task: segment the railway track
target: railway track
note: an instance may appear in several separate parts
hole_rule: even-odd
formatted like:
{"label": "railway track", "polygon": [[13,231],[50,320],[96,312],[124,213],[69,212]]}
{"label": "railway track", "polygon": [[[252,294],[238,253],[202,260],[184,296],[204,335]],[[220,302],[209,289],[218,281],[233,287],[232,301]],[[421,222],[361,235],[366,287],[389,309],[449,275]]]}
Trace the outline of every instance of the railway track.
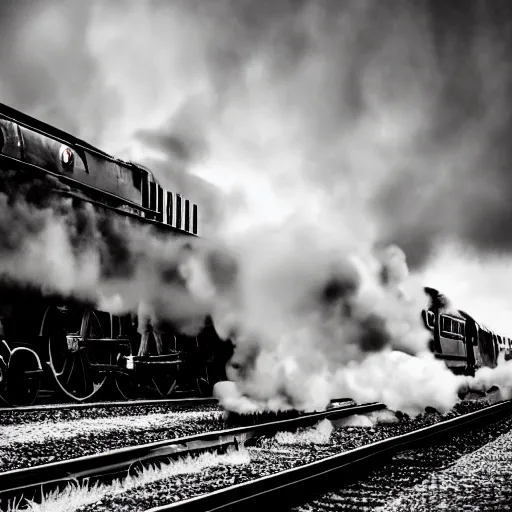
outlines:
{"label": "railway track", "polygon": [[[163,399],[146,399],[123,401],[103,401],[84,403],[71,403],[49,404],[13,407],[0,407],[0,419],[3,414],[22,413],[41,412],[65,410],[83,410],[99,408],[106,408],[104,409],[143,406],[155,406],[159,407],[163,406],[176,407],[188,406],[214,405],[218,404],[218,400],[211,397],[189,397],[187,398]],[[343,398],[330,400],[332,404],[347,402],[351,402],[351,399]]]}
{"label": "railway track", "polygon": [[320,491],[339,489],[341,482],[345,485],[355,481],[372,471],[377,463],[397,453],[427,444],[438,443],[460,433],[512,415],[512,401],[506,401],[477,411],[431,425],[417,430],[376,442],[291,469],[248,481],[195,497],[162,506],[146,509],[147,512],[186,511],[223,511],[256,510],[265,507],[272,509],[278,503],[281,511],[307,502]]}
{"label": "railway track", "polygon": [[313,426],[323,419],[335,420],[356,414],[361,414],[384,409],[384,405],[376,403],[362,405],[334,407],[321,412],[304,414],[296,418],[217,431],[114,450],[109,452],[22,469],[0,472],[0,501],[2,510],[7,510],[10,503],[16,503],[23,499],[39,501],[43,495],[62,489],[71,482],[87,485],[109,482],[135,474],[145,467],[168,461],[174,458],[204,452],[209,450],[222,451],[245,444],[250,439],[273,435],[279,431],[294,431],[300,428]]}

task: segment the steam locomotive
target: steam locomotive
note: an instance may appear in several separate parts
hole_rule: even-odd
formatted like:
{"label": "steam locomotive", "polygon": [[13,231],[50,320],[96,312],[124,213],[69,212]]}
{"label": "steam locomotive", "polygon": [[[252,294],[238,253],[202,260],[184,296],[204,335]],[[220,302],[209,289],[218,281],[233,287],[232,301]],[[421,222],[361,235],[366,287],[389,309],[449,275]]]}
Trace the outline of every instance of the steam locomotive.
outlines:
{"label": "steam locomotive", "polygon": [[[180,335],[171,329],[164,333],[164,340],[149,328],[142,332],[132,315],[117,316],[95,309],[95,304],[31,289],[5,278],[0,267],[0,399],[13,406],[32,404],[41,390],[59,392],[69,401],[85,401],[108,389],[126,399],[142,396],[168,397],[178,389],[209,394],[215,382],[221,378],[225,362],[215,360],[219,353],[215,348],[220,343],[211,322],[206,322],[201,333],[194,337]],[[8,106],[0,104],[0,190],[3,202],[14,202],[20,187],[39,181],[44,184],[24,194],[36,205],[51,195],[67,198],[78,209],[86,206],[113,218],[129,218],[133,223],[149,226],[169,236],[198,237],[198,208],[190,200],[160,187],[150,171],[142,166],[120,160],[65,132],[28,116]],[[16,226],[3,226],[3,239],[23,236],[16,232]],[[5,249],[0,247],[0,258]]]}
{"label": "steam locomotive", "polygon": [[[207,321],[199,335],[194,337],[178,334],[178,330],[168,329],[163,336],[149,329],[141,330],[132,315],[117,316],[97,309],[97,305],[14,283],[5,278],[1,264],[4,248],[0,246],[0,398],[11,406],[32,404],[42,389],[57,391],[69,401],[86,401],[109,390],[126,399],[144,396],[169,397],[179,389],[186,389],[206,395],[217,381],[225,378],[225,366],[233,348],[218,338],[211,321]],[[198,208],[190,200],[160,187],[150,171],[142,166],[120,160],[65,132],[0,103],[0,199],[13,202],[21,185],[43,180],[44,184],[27,194],[35,204],[52,195],[66,197],[77,210],[86,205],[114,218],[129,218],[134,223],[150,226],[168,236],[198,237]],[[430,350],[454,372],[471,374],[481,366],[496,366],[499,352],[512,350],[512,340],[494,333],[465,312],[452,309],[443,295],[433,288],[425,288],[431,304],[422,313],[424,325],[431,333]],[[8,236],[16,237],[16,226],[5,226],[0,225],[1,242],[15,243]]]}

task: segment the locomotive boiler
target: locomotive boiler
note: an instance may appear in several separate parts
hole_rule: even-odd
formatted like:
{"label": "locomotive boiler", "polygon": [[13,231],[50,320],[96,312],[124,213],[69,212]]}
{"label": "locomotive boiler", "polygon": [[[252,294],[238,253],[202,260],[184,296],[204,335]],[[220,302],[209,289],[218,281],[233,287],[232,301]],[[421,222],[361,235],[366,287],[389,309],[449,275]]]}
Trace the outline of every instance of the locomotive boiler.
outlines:
{"label": "locomotive boiler", "polygon": [[[97,305],[88,300],[31,286],[29,282],[17,282],[0,270],[0,397],[10,405],[31,404],[41,390],[58,391],[66,400],[85,401],[108,389],[127,399],[143,395],[147,396],[168,397],[178,389],[194,390],[202,394],[209,394],[214,383],[222,377],[224,363],[216,361],[218,338],[210,321],[197,336],[182,336],[171,326],[161,332],[148,327],[141,329],[133,315],[125,314],[118,316],[97,309]],[[199,228],[198,206],[179,194],[162,188],[149,170],[142,166],[120,160],[65,132],[30,117],[8,106],[0,104],[0,195],[5,207],[17,208],[16,201],[22,194],[23,201],[40,211],[50,208],[59,208],[59,199],[78,212],[73,229],[78,240],[87,228],[79,213],[92,210],[106,219],[101,229],[107,230],[109,219],[128,219],[131,225],[148,226],[165,236],[197,237]],[[4,218],[0,258],[23,236],[16,224],[9,226]],[[21,214],[16,217],[16,222],[25,223]]]}

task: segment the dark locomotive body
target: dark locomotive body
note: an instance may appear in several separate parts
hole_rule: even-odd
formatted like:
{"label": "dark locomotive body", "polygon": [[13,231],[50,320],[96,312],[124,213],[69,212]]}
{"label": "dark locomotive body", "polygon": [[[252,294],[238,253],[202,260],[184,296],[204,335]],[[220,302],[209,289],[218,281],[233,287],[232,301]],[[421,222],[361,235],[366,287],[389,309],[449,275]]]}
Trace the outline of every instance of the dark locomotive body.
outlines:
{"label": "dark locomotive body", "polygon": [[475,370],[484,366],[495,367],[501,352],[505,352],[507,359],[512,348],[512,339],[497,334],[478,322],[466,312],[452,308],[445,297],[434,288],[424,288],[430,299],[429,309],[422,311],[422,316],[425,327],[432,333],[430,348],[436,358],[443,360],[450,369],[456,373],[470,375],[474,375]]}
{"label": "dark locomotive body", "polygon": [[[95,305],[57,295],[48,295],[39,289],[2,279],[0,287],[0,396],[11,405],[31,404],[41,388],[60,391],[68,400],[83,401],[109,389],[126,398],[154,395],[168,397],[178,388],[209,394],[215,381],[223,377],[224,361],[219,362],[215,359],[224,349],[210,321],[197,337],[180,336],[172,326],[166,326],[157,333],[148,326],[141,330],[135,316],[116,316],[95,309]],[[124,218],[170,235],[195,237],[198,233],[198,207],[179,194],[164,190],[144,167],[116,159],[79,139],[4,105],[0,105],[0,191],[4,200],[14,201],[19,190],[23,191],[24,199],[42,207],[50,197],[63,197],[77,209],[91,207],[110,218]]]}

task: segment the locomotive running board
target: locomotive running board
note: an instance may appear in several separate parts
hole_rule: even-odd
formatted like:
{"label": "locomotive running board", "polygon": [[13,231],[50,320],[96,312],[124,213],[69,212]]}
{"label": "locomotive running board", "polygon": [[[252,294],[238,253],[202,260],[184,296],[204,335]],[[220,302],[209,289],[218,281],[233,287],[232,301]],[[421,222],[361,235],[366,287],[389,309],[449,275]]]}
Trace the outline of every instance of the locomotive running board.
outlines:
{"label": "locomotive running board", "polygon": [[125,338],[84,338],[79,335],[67,335],[66,338],[68,350],[72,352],[76,352],[81,348],[86,348],[92,346],[99,345],[99,344],[112,346],[125,345],[130,345],[130,340]]}
{"label": "locomotive running board", "polygon": [[171,355],[149,356],[121,356],[124,361],[125,367],[130,370],[137,370],[137,367],[143,367],[146,369],[150,367],[175,366],[186,362],[180,359],[175,359],[180,355],[176,354],[169,354]]}

